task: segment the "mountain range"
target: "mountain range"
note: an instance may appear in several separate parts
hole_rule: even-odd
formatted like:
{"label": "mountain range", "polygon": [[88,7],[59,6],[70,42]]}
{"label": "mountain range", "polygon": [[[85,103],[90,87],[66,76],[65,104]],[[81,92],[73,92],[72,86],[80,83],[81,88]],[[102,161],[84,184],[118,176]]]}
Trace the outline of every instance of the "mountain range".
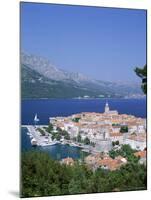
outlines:
{"label": "mountain range", "polygon": [[125,97],[138,96],[142,95],[142,90],[141,92],[140,84],[114,83],[109,81],[104,81],[92,79],[80,73],[76,72],[69,72],[61,69],[51,64],[49,60],[38,56],[22,52],[21,55],[21,92],[22,98],[85,98],[110,97],[114,98],[115,97],[119,98]]}

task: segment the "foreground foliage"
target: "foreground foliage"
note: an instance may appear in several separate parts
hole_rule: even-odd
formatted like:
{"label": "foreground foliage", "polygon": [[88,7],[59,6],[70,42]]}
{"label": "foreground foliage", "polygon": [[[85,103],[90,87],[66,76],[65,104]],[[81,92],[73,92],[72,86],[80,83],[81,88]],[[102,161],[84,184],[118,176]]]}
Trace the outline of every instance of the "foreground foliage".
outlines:
{"label": "foreground foliage", "polygon": [[136,163],[137,164],[139,160],[139,158],[135,156],[134,157],[134,152],[135,154],[136,150],[134,150],[129,146],[131,145],[126,144],[124,146],[123,144],[119,150],[113,150],[109,151],[109,156],[114,159],[115,157],[120,156],[125,157],[128,161],[128,162],[132,163]]}
{"label": "foreground foliage", "polygon": [[146,93],[147,95],[147,65],[143,65],[145,66],[142,68],[136,67],[135,70],[134,70],[137,75],[138,76],[142,79],[142,83],[141,87],[145,95]]}
{"label": "foreground foliage", "polygon": [[60,195],[71,194],[91,193],[102,192],[121,191],[128,190],[139,190],[146,189],[146,167],[137,163],[133,162],[128,164],[124,166],[119,170],[113,171],[107,171],[102,169],[98,169],[94,173],[83,164],[79,164],[77,161],[74,166],[70,166],[62,165],[57,161],[51,159],[50,156],[45,153],[40,152],[36,152],[26,152],[22,154],[21,170],[22,174],[21,187],[21,197],[42,196]]}

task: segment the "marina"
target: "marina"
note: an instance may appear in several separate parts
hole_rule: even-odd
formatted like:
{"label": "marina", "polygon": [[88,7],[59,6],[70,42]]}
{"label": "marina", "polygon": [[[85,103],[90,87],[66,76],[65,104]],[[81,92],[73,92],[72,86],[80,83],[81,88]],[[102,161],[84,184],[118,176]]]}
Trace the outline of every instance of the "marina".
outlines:
{"label": "marina", "polygon": [[44,147],[45,146],[49,146],[61,143],[58,141],[52,141],[51,136],[42,136],[38,130],[37,129],[37,128],[41,128],[43,126],[36,126],[28,125],[26,126],[22,126],[25,127],[28,129],[27,135],[30,137],[31,141],[31,144],[35,146],[36,144],[36,146],[40,146]]}
{"label": "marina", "polygon": [[[33,147],[37,146],[38,147],[44,148],[48,148],[52,146],[60,145],[64,146],[68,146],[68,148],[78,148],[82,153],[89,154],[95,154],[99,152],[97,151],[89,145],[86,145],[68,140],[52,141],[51,136],[42,136],[40,134],[37,130],[37,128],[43,128],[45,126],[46,128],[46,125],[37,125],[36,127],[32,125],[28,125],[26,126],[22,126],[22,128],[27,128],[27,133],[26,133],[29,138],[30,138],[30,142]],[[47,137],[47,139],[45,138]]]}
{"label": "marina", "polygon": [[88,153],[81,150],[83,149],[80,148],[75,146],[71,146],[65,141],[58,143],[57,143],[54,145],[49,145],[45,144],[44,146],[37,146],[39,145],[33,146],[31,143],[31,138],[29,136],[28,130],[29,126],[22,126],[21,129],[21,146],[22,152],[31,151],[40,151],[48,153],[50,156],[52,158],[56,160],[60,160],[67,157],[70,157],[76,160],[77,159],[83,159],[86,155],[87,157]]}
{"label": "marina", "polygon": [[[27,128],[27,135],[29,136],[32,147],[33,146],[47,147],[52,146],[57,144],[68,145],[72,147],[77,147],[82,148],[82,151],[86,152],[90,152],[90,146],[88,145],[82,145],[81,143],[70,141],[72,140],[66,140],[65,138],[61,138],[60,140],[53,139],[52,137],[53,137],[51,133],[46,130],[48,127],[48,125],[38,125],[38,124],[40,120],[37,115],[37,113],[36,112],[33,122],[34,120],[34,125],[21,126],[23,127],[21,128]],[[57,132],[57,131],[53,129],[53,132]]]}
{"label": "marina", "polygon": [[51,135],[46,132],[46,135],[48,136],[42,136],[38,130],[37,129],[39,128],[44,129],[42,128],[47,126],[45,125],[39,125],[35,126],[31,125],[25,125],[21,127],[23,128],[27,128],[28,132],[26,133],[29,137],[31,140],[31,144],[33,144],[39,146],[45,147],[46,146],[50,146],[58,144],[67,145],[74,147],[85,148],[85,152],[86,150],[86,148],[83,144],[83,146],[80,144],[65,140],[59,140],[61,141],[53,140],[52,141]]}

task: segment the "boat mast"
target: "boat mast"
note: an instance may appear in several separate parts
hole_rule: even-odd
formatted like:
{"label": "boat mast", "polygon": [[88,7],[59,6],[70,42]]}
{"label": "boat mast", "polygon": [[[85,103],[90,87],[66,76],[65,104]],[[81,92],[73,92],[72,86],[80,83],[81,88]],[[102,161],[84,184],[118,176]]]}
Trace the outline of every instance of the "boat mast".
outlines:
{"label": "boat mast", "polygon": [[39,120],[37,116],[37,114],[36,112],[34,119],[34,124],[36,128],[36,125]]}

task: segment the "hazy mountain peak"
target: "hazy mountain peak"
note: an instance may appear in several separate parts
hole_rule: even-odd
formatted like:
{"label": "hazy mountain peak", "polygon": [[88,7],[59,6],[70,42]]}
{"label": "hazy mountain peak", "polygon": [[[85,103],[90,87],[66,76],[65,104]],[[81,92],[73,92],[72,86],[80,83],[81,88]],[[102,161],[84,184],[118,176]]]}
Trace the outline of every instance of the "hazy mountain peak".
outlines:
{"label": "hazy mountain peak", "polygon": [[[35,87],[35,92],[39,93],[38,87],[42,84],[45,84],[40,87],[45,88],[46,95],[55,97],[56,94],[60,95],[63,99],[67,92],[68,90],[70,94],[67,95],[71,97],[83,96],[98,97],[98,96],[105,97],[122,97],[137,96],[142,95],[141,85],[137,84],[115,83],[108,81],[104,81],[91,79],[78,72],[69,72],[65,70],[60,69],[55,66],[51,64],[49,60],[44,58],[23,52],[21,54],[21,63],[23,67],[24,65],[22,77],[23,86],[26,88],[27,93],[30,87]],[[56,84],[58,85],[56,90]],[[36,86],[36,84],[41,84]]]}
{"label": "hazy mountain peak", "polygon": [[21,63],[28,66],[29,67],[34,70],[35,70],[46,77],[55,80],[70,80],[78,82],[83,81],[87,81],[90,79],[85,76],[84,75],[77,72],[69,72],[58,68],[50,63],[50,61],[46,59],[39,56],[37,56],[23,52],[21,54]]}

